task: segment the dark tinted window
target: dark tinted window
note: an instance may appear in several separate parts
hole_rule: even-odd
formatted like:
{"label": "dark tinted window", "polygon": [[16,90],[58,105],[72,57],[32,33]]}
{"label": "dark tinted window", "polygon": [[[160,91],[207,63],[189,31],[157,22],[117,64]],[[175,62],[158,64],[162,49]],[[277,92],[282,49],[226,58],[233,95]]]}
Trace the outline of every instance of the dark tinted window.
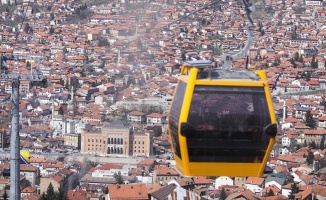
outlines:
{"label": "dark tinted window", "polygon": [[263,87],[236,87],[196,86],[193,96],[190,110],[189,111],[188,121],[194,128],[193,132],[187,137],[188,151],[190,161],[195,162],[262,162],[270,137],[263,133],[263,128],[271,122]]}
{"label": "dark tinted window", "polygon": [[179,146],[178,133],[178,127],[180,114],[184,98],[186,87],[186,83],[180,81],[178,85],[177,90],[173,99],[172,104],[170,111],[169,118],[169,127],[172,137],[172,141],[176,155],[181,158],[180,145]]}

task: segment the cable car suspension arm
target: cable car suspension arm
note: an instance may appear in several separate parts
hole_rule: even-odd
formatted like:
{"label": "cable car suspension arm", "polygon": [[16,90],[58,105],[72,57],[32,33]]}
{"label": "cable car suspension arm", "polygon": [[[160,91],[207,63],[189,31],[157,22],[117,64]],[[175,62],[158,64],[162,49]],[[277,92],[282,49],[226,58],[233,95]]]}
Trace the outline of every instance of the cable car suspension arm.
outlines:
{"label": "cable car suspension arm", "polygon": [[232,55],[228,54],[224,54],[220,57],[222,57],[222,66],[224,70],[226,70],[230,69],[232,61],[235,60],[242,58],[245,58],[250,47],[254,38],[254,27],[252,13],[253,12],[255,11],[255,8],[253,4],[249,3],[249,1],[247,0],[243,0],[245,7],[246,14],[249,21],[248,24],[248,29],[249,33],[248,34],[247,41],[244,47],[241,51],[236,54]]}

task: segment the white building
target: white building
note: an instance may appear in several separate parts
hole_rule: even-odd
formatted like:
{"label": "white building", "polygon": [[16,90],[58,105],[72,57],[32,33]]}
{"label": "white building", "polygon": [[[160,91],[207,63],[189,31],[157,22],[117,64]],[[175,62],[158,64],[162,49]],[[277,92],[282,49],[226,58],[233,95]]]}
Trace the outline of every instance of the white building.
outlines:
{"label": "white building", "polygon": [[225,185],[234,185],[234,181],[230,178],[227,176],[221,176],[215,179],[215,189],[218,189],[220,186]]}

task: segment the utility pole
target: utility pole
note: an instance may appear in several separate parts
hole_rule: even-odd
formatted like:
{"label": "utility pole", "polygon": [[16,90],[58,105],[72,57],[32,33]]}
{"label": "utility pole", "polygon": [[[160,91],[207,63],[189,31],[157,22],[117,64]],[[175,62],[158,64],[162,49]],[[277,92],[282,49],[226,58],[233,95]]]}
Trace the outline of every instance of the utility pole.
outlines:
{"label": "utility pole", "polygon": [[[24,74],[6,74],[0,73],[0,78],[11,81],[12,87],[12,97],[11,101],[12,105],[12,119],[11,128],[10,151],[10,200],[20,200],[21,196],[20,195],[20,147],[19,124],[19,87],[21,79],[30,80],[33,85],[44,85],[48,79],[42,75]],[[1,55],[1,62],[0,66],[6,66],[6,63],[3,63],[3,55]],[[13,60],[12,58],[7,60]]]}
{"label": "utility pole", "polygon": [[20,151],[20,146],[19,125],[19,78],[17,77],[12,80],[12,101],[11,99],[12,105],[12,123],[11,125],[12,127],[10,143],[10,199],[13,200],[19,200],[20,198],[20,163],[19,159],[20,159],[19,155]]}

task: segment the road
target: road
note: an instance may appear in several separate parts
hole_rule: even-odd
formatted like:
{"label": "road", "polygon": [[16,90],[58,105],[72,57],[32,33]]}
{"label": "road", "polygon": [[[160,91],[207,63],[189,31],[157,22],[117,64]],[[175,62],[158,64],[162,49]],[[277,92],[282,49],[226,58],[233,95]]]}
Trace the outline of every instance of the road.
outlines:
{"label": "road", "polygon": [[[48,153],[36,154],[32,153],[31,155],[32,157],[45,158],[48,160],[52,159],[56,159],[60,157],[64,157],[66,162],[80,161],[85,162],[89,161],[97,163],[106,163],[127,164],[136,164],[146,158],[140,157],[131,157],[127,158],[121,157],[116,157],[98,156],[86,154],[78,153],[70,153],[66,155],[67,154],[61,153]],[[10,152],[0,152],[0,157],[1,159],[8,158],[8,160],[10,156]]]}

